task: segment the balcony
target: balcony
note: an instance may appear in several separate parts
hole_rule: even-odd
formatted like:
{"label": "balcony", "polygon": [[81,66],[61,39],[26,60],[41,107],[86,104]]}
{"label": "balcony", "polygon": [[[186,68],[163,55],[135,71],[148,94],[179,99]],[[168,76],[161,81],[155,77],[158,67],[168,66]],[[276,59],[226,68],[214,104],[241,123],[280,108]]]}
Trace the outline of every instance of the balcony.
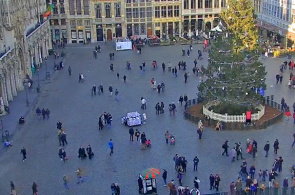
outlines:
{"label": "balcony", "polygon": [[204,8],[202,9],[188,10],[186,9],[182,11],[183,15],[200,14],[198,15],[207,14],[217,14],[221,13],[221,10],[225,9],[223,8]]}
{"label": "balcony", "polygon": [[103,18],[102,21],[102,23],[111,24],[111,23],[115,23],[115,21],[116,23],[115,18]]}
{"label": "balcony", "polygon": [[121,17],[116,17],[115,20],[116,23],[120,23],[124,22],[123,18]]}

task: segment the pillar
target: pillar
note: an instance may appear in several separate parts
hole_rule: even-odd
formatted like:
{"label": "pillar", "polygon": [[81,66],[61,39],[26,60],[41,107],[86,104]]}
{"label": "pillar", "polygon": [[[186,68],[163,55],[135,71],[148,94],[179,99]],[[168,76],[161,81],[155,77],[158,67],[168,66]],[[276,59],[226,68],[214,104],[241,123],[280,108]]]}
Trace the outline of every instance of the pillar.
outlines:
{"label": "pillar", "polygon": [[39,67],[40,63],[39,47],[39,43],[37,43],[34,48],[35,60],[35,67]]}
{"label": "pillar", "polygon": [[2,93],[2,97],[4,105],[8,105],[7,94],[7,92],[6,87],[4,73],[1,78],[1,83]]}
{"label": "pillar", "polygon": [[8,101],[12,101],[13,99],[11,88],[10,76],[10,72],[7,71],[4,77],[6,86],[7,97]]}
{"label": "pillar", "polygon": [[14,75],[15,71],[15,66],[11,66],[11,68],[9,72],[10,77],[10,81],[11,85],[12,96],[17,96],[17,91],[16,87],[15,74]]}

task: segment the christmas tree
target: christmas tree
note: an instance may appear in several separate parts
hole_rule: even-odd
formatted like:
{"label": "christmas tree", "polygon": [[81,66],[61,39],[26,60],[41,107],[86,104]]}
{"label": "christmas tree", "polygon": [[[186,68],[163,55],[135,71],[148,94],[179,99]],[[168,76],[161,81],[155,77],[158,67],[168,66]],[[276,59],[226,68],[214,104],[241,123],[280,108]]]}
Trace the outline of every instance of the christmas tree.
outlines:
{"label": "christmas tree", "polygon": [[265,68],[259,60],[260,48],[258,42],[258,33],[254,23],[254,11],[250,0],[228,0],[228,8],[221,13],[221,21],[225,26],[225,30],[221,33],[216,34],[216,40],[211,45],[209,57],[209,64],[206,70],[206,80],[199,85],[199,90],[206,101],[218,100],[223,106],[233,105],[245,107],[253,106],[255,107],[262,99],[262,95],[266,89],[265,78],[266,73]]}

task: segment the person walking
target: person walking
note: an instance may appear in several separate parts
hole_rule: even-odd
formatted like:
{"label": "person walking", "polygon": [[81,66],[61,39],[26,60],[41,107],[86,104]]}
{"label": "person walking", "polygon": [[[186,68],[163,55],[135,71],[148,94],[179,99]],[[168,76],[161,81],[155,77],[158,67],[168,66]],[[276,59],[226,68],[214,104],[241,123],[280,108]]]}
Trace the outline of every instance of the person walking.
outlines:
{"label": "person walking", "polygon": [[228,155],[229,157],[228,153],[228,148],[229,148],[228,144],[228,140],[226,140],[224,144],[223,143],[222,147],[224,150],[222,154],[222,157],[225,153],[227,157]]}
{"label": "person walking", "polygon": [[167,181],[166,183],[167,177],[167,172],[164,168],[163,171],[162,177],[164,182],[164,186],[167,186]]}
{"label": "person walking", "polygon": [[123,77],[124,82],[126,83],[126,78],[127,78],[125,74]]}
{"label": "person walking", "polygon": [[199,160],[197,156],[195,156],[193,160],[194,166],[194,171],[198,171],[198,166]]}
{"label": "person walking", "polygon": [[110,96],[112,96],[113,90],[113,88],[110,84],[109,88]]}
{"label": "person walking", "polygon": [[61,130],[61,133],[60,138],[63,146],[64,146],[68,144],[65,131]]}
{"label": "person walking", "polygon": [[63,177],[63,182],[65,189],[69,190],[68,183],[68,179],[67,175],[64,174]]}
{"label": "person walking", "polygon": [[36,113],[38,117],[38,119],[41,119],[41,109],[39,107],[36,109]]}
{"label": "person walking", "polygon": [[110,139],[109,143],[108,141],[108,146],[110,149],[110,157],[114,152],[113,151],[114,145],[112,139]]}
{"label": "person walking", "polygon": [[120,75],[121,74],[117,73],[117,79],[119,80]]}
{"label": "person walking", "polygon": [[265,152],[265,157],[268,157],[268,155],[270,147],[269,141],[267,141],[264,147],[264,149],[266,153]]}
{"label": "person walking", "polygon": [[185,72],[184,77],[185,79],[185,83],[187,83],[188,74]]}
{"label": "person walking", "polygon": [[279,148],[279,143],[278,139],[276,139],[273,146],[274,148],[274,152],[276,155]]}
{"label": "person walking", "polygon": [[181,107],[184,100],[183,96],[181,95],[179,99],[179,103],[181,104]]}
{"label": "person walking", "polygon": [[77,184],[84,182],[83,181],[82,175],[82,171],[78,166],[78,169],[76,171],[77,180]]}
{"label": "person walking", "polygon": [[50,111],[47,107],[46,112],[47,119],[49,119],[50,113]]}
{"label": "person walking", "polygon": [[199,189],[199,185],[200,181],[197,176],[196,178],[195,176],[194,183],[194,188]]}
{"label": "person walking", "polygon": [[41,112],[42,112],[42,115],[44,121],[46,117],[46,110],[43,108]]}
{"label": "person walking", "polygon": [[25,148],[24,147],[20,150],[22,151],[20,152],[23,156],[23,163],[26,159],[26,155],[27,153]]}
{"label": "person walking", "polygon": [[132,127],[129,129],[130,141],[133,141],[134,133],[134,129]]}
{"label": "person walking", "polygon": [[33,195],[38,195],[38,192],[37,187],[38,187],[36,183],[34,181],[32,187]]}
{"label": "person walking", "polygon": [[169,131],[166,131],[165,136],[166,143],[167,145],[170,137],[170,135]]}
{"label": "person walking", "polygon": [[257,148],[253,143],[252,150],[252,154],[254,160],[256,158]]}
{"label": "person walking", "polygon": [[203,130],[203,126],[199,127],[201,128],[198,128],[197,132],[199,136],[200,141],[202,138]]}
{"label": "person walking", "polygon": [[136,140],[139,141],[140,132],[139,132],[137,128],[135,132]]}
{"label": "person walking", "polygon": [[120,101],[119,97],[118,93],[119,95],[119,92],[116,88],[115,93],[115,97],[116,101]]}

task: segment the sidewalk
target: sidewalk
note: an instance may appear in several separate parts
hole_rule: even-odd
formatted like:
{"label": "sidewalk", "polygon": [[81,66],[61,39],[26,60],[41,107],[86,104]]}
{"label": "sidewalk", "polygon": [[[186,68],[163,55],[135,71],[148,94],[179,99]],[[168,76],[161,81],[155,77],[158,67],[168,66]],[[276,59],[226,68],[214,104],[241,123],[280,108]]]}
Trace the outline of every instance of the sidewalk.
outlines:
{"label": "sidewalk", "polygon": [[[17,123],[21,116],[24,116],[25,120],[27,115],[32,111],[35,112],[35,107],[38,102],[38,99],[45,87],[50,82],[53,77],[55,73],[54,66],[54,61],[59,64],[61,60],[65,61],[66,57],[57,59],[55,60],[53,54],[46,59],[47,66],[47,70],[50,74],[50,78],[46,79],[46,66],[44,61],[40,68],[39,73],[39,77],[40,93],[37,93],[38,81],[38,75],[37,71],[32,77],[33,85],[32,89],[27,89],[28,99],[29,105],[27,108],[26,101],[26,93],[25,89],[22,91],[18,91],[18,95],[14,97],[13,101],[9,103],[10,114],[5,115],[2,117],[3,131],[8,130],[10,135],[9,140],[12,140],[13,135],[23,127]],[[0,155],[3,151],[4,147],[2,137],[1,138]],[[54,49],[60,53],[62,49]],[[63,50],[66,51],[66,49]],[[1,134],[2,136],[2,131]]]}

